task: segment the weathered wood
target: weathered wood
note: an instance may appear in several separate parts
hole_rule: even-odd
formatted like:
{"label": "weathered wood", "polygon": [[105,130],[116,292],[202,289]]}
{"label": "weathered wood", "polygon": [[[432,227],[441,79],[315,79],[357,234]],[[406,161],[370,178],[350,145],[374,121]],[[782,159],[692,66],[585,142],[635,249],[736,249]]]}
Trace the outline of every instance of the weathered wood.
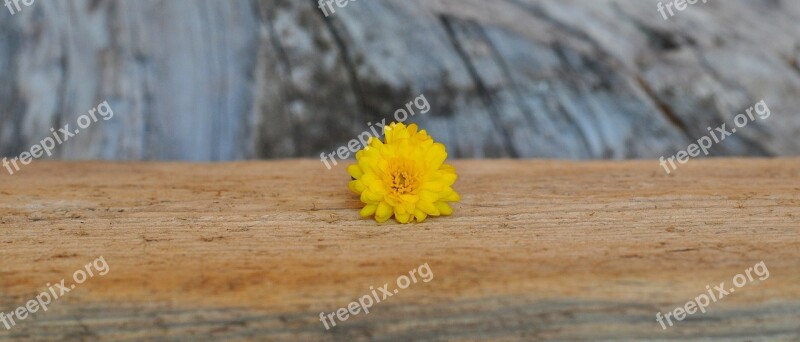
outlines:
{"label": "weathered wood", "polygon": [[758,100],[766,99],[775,115],[753,125],[712,150],[714,155],[800,155],[800,97],[800,68],[798,64],[800,5],[797,1],[716,1],[693,6],[665,21],[655,8],[659,0],[403,0],[354,1],[326,19],[314,1],[245,0],[73,1],[39,1],[15,16],[0,14],[0,154],[15,155],[47,135],[49,128],[69,122],[105,99],[121,114],[59,149],[59,158],[223,160],[318,155],[336,148],[418,95],[425,94],[433,106],[431,113],[413,118],[450,147],[452,156],[471,157],[646,158],[671,155],[706,133],[706,127],[728,122]]}
{"label": "weathered wood", "polygon": [[[97,257],[104,256],[111,270],[107,275],[90,279],[42,312],[7,331],[0,329],[0,340],[122,340],[126,339],[219,340],[596,340],[705,338],[745,341],[799,339],[800,330],[800,159],[743,160],[739,159],[694,160],[667,177],[654,161],[578,163],[534,161],[455,161],[460,178],[455,187],[463,196],[452,217],[430,219],[422,224],[381,224],[358,218],[359,201],[347,189],[344,168],[326,171],[318,161],[287,161],[223,164],[39,163],[12,177],[0,177],[0,311],[8,312]],[[771,277],[747,286],[663,332],[654,314],[671,310],[702,293],[707,285],[726,281],[763,259]],[[333,311],[426,262],[435,275],[430,282],[416,284],[326,333],[318,313]]]}

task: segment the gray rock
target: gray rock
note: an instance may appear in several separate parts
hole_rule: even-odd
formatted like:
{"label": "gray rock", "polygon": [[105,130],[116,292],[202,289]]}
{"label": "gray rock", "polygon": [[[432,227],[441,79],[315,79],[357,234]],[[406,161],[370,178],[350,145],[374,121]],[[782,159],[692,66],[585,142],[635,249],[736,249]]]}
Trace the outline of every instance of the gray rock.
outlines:
{"label": "gray rock", "polygon": [[778,156],[799,154],[800,62],[800,2],[731,0],[692,5],[665,21],[653,0],[495,0],[358,0],[325,17],[315,1],[262,0],[258,1],[171,0],[109,1],[40,1],[16,14],[0,13],[0,155],[17,155],[67,123],[75,127],[76,118],[107,99],[116,113],[114,119],[96,123],[57,149],[56,159],[211,160],[313,156],[333,151],[422,94],[430,101],[432,111],[410,118],[448,146],[450,156],[594,159],[653,158],[672,155],[723,123],[733,126],[733,117],[764,98],[773,115],[754,122],[711,149],[714,156]]}

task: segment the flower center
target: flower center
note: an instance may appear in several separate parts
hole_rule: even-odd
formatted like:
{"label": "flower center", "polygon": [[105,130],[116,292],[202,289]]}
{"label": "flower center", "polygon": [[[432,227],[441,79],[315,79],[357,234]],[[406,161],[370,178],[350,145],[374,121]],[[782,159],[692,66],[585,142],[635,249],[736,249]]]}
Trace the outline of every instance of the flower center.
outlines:
{"label": "flower center", "polygon": [[397,195],[401,195],[413,193],[417,190],[419,182],[419,173],[413,162],[405,159],[398,159],[390,160],[387,170],[388,179],[387,179],[390,190]]}

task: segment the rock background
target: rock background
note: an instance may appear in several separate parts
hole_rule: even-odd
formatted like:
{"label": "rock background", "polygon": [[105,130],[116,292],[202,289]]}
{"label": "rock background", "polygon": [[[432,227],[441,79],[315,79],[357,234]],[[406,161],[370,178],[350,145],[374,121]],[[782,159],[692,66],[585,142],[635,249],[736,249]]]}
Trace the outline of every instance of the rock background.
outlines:
{"label": "rock background", "polygon": [[656,10],[656,0],[357,0],[326,19],[313,0],[168,0],[85,0],[53,1],[39,0],[14,16],[0,7],[0,155],[15,156],[50,134],[49,129],[63,126],[107,99],[116,113],[112,120],[99,122],[58,148],[57,159],[220,160],[313,156],[334,150],[422,93],[434,108],[428,113],[413,118],[449,147],[450,156],[593,159],[654,158],[671,155],[707,133],[706,127],[732,123],[734,116],[764,98],[774,115],[751,124],[712,149],[715,156],[780,156],[800,154],[800,37],[800,2],[729,0],[693,5],[666,21]]}

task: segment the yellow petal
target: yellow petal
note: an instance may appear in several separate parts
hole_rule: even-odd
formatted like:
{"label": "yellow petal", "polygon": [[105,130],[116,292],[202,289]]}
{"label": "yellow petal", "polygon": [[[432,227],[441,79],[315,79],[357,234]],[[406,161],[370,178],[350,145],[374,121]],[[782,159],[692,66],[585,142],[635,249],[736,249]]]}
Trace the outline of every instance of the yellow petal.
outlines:
{"label": "yellow petal", "polygon": [[425,160],[430,170],[438,170],[447,157],[446,150],[444,145],[440,143],[435,143],[430,149],[427,154]]}
{"label": "yellow petal", "polygon": [[443,192],[441,199],[442,201],[451,202],[457,202],[461,200],[460,195],[456,192],[452,190],[447,191]]}
{"label": "yellow petal", "polygon": [[457,175],[454,173],[449,173],[445,172],[440,175],[440,181],[444,184],[449,186],[454,184],[457,179]]}
{"label": "yellow petal", "polygon": [[379,182],[380,181],[377,176],[373,173],[366,173],[359,179],[366,184],[371,184],[375,182]]}
{"label": "yellow petal", "polygon": [[357,194],[361,194],[366,188],[362,182],[358,180],[354,180],[349,182],[348,185],[351,190]]}
{"label": "yellow petal", "polygon": [[358,164],[352,164],[348,166],[347,170],[350,175],[354,178],[356,179],[360,179],[363,174],[363,172],[359,166]]}
{"label": "yellow petal", "polygon": [[420,192],[419,199],[421,201],[429,202],[431,203],[437,200],[439,196],[437,195],[439,194],[429,191],[424,190]]}
{"label": "yellow petal", "polygon": [[373,192],[382,196],[386,195],[386,190],[382,181],[374,181],[370,183],[368,183],[368,186],[369,190]]}
{"label": "yellow petal", "polygon": [[442,215],[447,216],[451,215],[453,211],[452,209],[447,203],[443,202],[435,202],[434,205],[439,211]]}
{"label": "yellow petal", "polygon": [[395,216],[396,220],[400,223],[408,223],[410,222],[412,217],[410,213],[404,212],[406,213],[396,213]]}
{"label": "yellow petal", "polygon": [[[436,193],[443,191],[447,185],[440,181],[428,181],[423,184],[421,188],[425,190],[429,190],[432,192],[438,192]],[[430,199],[432,198],[428,197],[426,198]]]}
{"label": "yellow petal", "polygon": [[378,205],[376,204],[368,204],[360,211],[360,215],[365,218],[366,218],[370,217],[374,215],[377,209]]}
{"label": "yellow petal", "polygon": [[439,216],[440,214],[439,210],[430,202],[422,201],[421,201],[416,204],[417,208],[418,208],[427,214],[431,216]]}
{"label": "yellow petal", "polygon": [[404,209],[404,211],[410,214],[415,212],[415,203],[408,202],[404,202],[403,201],[402,206]]}
{"label": "yellow petal", "polygon": [[454,167],[448,164],[443,164],[439,169],[440,171],[450,173],[455,174],[456,172]]}
{"label": "yellow petal", "polygon": [[405,194],[400,196],[403,201],[411,203],[415,203],[419,200],[418,196],[409,194]]}
{"label": "yellow petal", "polygon": [[375,215],[376,220],[381,223],[386,221],[387,220],[392,216],[393,212],[393,210],[391,206],[384,202],[380,202],[378,205]]}
{"label": "yellow petal", "polygon": [[416,135],[418,130],[418,126],[415,124],[410,124],[407,128],[408,134],[411,136]]}
{"label": "yellow petal", "polygon": [[369,189],[366,189],[365,191],[361,193],[361,201],[364,203],[375,203],[379,202],[383,199],[383,195],[374,192]]}
{"label": "yellow petal", "polygon": [[427,216],[427,214],[422,211],[418,209],[415,212],[414,216],[416,217],[417,222],[423,222]]}

